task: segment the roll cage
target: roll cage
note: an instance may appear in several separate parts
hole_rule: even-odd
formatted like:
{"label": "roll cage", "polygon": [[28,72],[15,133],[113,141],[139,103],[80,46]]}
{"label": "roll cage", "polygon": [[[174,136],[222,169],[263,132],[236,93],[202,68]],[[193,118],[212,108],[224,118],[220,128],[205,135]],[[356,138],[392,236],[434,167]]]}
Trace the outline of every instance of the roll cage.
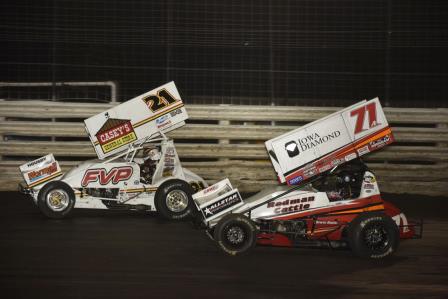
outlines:
{"label": "roll cage", "polygon": [[134,162],[134,159],[138,151],[144,148],[144,145],[150,143],[160,144],[164,141],[168,141],[169,139],[164,133],[159,131],[154,135],[145,138],[133,143],[128,146],[126,150],[109,159],[103,162],[106,163],[113,162],[119,158],[123,158],[126,162]]}

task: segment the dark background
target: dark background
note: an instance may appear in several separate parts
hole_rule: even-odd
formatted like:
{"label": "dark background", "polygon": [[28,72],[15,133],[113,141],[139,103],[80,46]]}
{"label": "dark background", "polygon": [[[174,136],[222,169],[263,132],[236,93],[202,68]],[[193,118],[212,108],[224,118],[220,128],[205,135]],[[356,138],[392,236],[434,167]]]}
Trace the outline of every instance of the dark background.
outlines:
{"label": "dark background", "polygon": [[0,37],[2,42],[0,60],[0,80],[25,82],[46,81],[95,81],[112,80],[119,83],[119,100],[126,100],[171,80],[175,81],[186,103],[274,104],[279,105],[331,105],[344,106],[357,100],[379,96],[385,105],[404,107],[447,107],[448,75],[446,59],[448,44],[448,1],[386,0],[276,0],[229,1],[215,0],[188,1],[178,0],[155,1],[139,0],[118,1],[64,0],[56,1],[17,0],[0,2]]}

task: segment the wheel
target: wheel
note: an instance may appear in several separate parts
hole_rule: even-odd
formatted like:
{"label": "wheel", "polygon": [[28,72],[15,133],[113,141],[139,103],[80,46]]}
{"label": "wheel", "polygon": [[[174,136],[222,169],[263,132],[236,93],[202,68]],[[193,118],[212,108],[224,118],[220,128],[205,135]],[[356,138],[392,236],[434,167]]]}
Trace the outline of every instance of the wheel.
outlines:
{"label": "wheel", "polygon": [[397,250],[399,243],[399,229],[395,222],[387,215],[380,213],[366,213],[359,216],[353,220],[349,227],[348,234],[348,242],[353,252],[360,257],[377,258],[383,258],[391,255]]}
{"label": "wheel", "polygon": [[186,181],[175,179],[164,182],[158,189],[155,196],[155,206],[158,213],[164,218],[170,220],[180,220],[185,219],[192,215],[195,207],[193,202],[192,195],[194,191],[190,185]]}
{"label": "wheel", "polygon": [[214,238],[220,248],[226,253],[230,255],[240,255],[246,253],[256,245],[257,235],[257,229],[254,223],[247,217],[241,214],[229,214],[222,218],[217,224],[214,229]]}
{"label": "wheel", "polygon": [[42,213],[46,216],[50,218],[58,219],[63,218],[69,215],[73,209],[75,204],[75,196],[73,190],[70,186],[63,182],[59,181],[52,181],[47,184],[39,191],[37,204]]}

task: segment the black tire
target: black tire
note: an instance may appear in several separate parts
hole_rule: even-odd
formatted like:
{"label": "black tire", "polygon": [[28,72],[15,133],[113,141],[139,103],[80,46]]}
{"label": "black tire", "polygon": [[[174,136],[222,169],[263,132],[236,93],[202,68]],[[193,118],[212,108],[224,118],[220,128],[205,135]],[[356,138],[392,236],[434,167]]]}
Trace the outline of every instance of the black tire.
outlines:
{"label": "black tire", "polygon": [[165,182],[158,187],[155,197],[155,207],[160,216],[169,220],[183,220],[190,217],[193,213],[195,208],[192,197],[193,189],[187,182],[178,179],[174,179]]}
{"label": "black tire", "polygon": [[250,250],[255,247],[257,238],[257,229],[254,223],[247,217],[241,214],[230,214],[223,217],[217,224],[214,229],[214,238],[217,243],[219,248],[227,254],[232,256],[245,254]]}
{"label": "black tire", "polygon": [[53,181],[48,183],[39,191],[38,196],[38,200],[37,204],[41,212],[46,216],[50,218],[56,219],[60,219],[68,216],[72,211],[75,205],[76,200],[75,195],[73,190],[70,186],[65,183],[61,181]]}
{"label": "black tire", "polygon": [[348,231],[348,240],[350,247],[355,254],[360,257],[378,259],[392,255],[397,250],[399,243],[399,229],[395,222],[387,215],[380,213],[365,213],[360,215],[350,223]]}

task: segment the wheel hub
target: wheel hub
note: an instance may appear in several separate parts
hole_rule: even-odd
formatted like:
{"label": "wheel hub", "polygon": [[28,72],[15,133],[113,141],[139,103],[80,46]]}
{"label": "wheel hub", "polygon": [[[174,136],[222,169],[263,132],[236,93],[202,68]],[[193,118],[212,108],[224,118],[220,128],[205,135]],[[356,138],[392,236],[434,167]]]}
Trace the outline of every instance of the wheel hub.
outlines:
{"label": "wheel hub", "polygon": [[373,229],[367,233],[367,236],[366,236],[369,241],[369,242],[374,244],[379,243],[382,239],[382,233],[376,228],[374,229]]}
{"label": "wheel hub", "polygon": [[376,225],[366,230],[364,239],[366,243],[370,248],[374,249],[379,250],[386,247],[388,244],[388,238],[387,233],[383,227],[378,225]]}
{"label": "wheel hub", "polygon": [[166,197],[166,205],[169,210],[173,212],[180,212],[186,209],[188,205],[188,197],[186,193],[184,191],[180,190],[174,190],[170,192],[169,192]]}
{"label": "wheel hub", "polygon": [[61,189],[55,189],[57,190],[53,190],[47,194],[46,201],[47,205],[51,210],[56,211],[62,211],[68,207],[69,203],[69,197],[66,191],[65,191]]}
{"label": "wheel hub", "polygon": [[227,232],[227,238],[230,243],[234,244],[238,244],[243,242],[245,235],[245,234],[242,228],[236,226],[232,226]]}

